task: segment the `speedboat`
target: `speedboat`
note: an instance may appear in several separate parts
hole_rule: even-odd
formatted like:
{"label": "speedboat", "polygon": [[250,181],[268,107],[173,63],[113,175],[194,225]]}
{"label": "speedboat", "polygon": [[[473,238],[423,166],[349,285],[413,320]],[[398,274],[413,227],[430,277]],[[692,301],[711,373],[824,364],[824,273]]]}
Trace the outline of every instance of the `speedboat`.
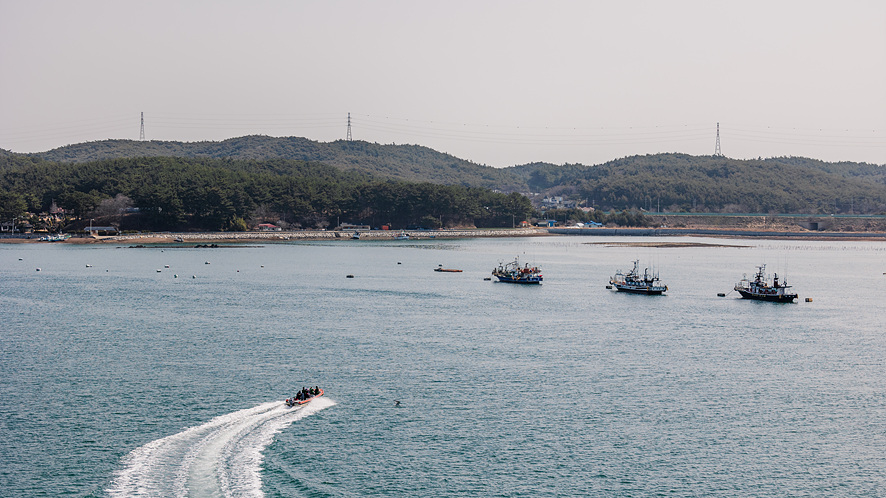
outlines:
{"label": "speedboat", "polygon": [[289,407],[306,404],[314,399],[323,395],[324,393],[323,389],[318,389],[318,394],[310,395],[306,398],[300,399],[296,396],[289,398],[285,399],[285,404]]}

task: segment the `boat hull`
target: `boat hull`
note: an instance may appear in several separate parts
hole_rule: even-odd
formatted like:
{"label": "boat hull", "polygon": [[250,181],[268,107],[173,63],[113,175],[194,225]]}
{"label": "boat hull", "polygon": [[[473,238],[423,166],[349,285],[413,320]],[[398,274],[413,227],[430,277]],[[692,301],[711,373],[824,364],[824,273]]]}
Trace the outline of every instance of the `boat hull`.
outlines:
{"label": "boat hull", "polygon": [[754,293],[743,290],[738,290],[738,291],[742,298],[747,299],[764,301],[789,303],[794,301],[798,296],[795,294],[782,294],[768,295]]}
{"label": "boat hull", "polygon": [[623,292],[640,294],[651,295],[662,295],[667,289],[667,287],[638,287],[625,285],[613,284],[618,291]]}
{"label": "boat hull", "polygon": [[514,278],[506,276],[500,276],[496,275],[500,282],[520,284],[542,284],[542,277],[518,278]]}

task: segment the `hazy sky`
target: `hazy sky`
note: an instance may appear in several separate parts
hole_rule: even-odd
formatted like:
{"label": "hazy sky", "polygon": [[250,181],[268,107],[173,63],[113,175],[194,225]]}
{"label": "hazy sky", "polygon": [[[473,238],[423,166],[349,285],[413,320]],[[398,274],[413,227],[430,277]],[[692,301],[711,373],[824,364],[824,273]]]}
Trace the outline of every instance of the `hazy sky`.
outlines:
{"label": "hazy sky", "polygon": [[886,164],[886,0],[784,1],[617,1],[613,0],[539,1],[168,1],[0,0],[0,148],[21,152],[43,151],[67,144],[111,138],[139,139],[139,114],[144,111],[146,139],[187,141],[218,140],[244,135],[299,136],[320,141],[345,139],[350,111],[353,139],[380,143],[419,144],[479,163],[500,167],[537,161],[594,164],[634,154],[669,152],[712,155],[719,121],[722,154],[736,158],[796,156]]}

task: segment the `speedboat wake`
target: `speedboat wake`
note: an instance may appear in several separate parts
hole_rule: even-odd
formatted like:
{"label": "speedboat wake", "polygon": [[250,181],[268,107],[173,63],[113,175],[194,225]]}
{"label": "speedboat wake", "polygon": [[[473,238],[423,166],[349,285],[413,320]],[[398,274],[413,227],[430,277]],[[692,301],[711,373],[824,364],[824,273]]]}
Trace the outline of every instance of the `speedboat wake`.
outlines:
{"label": "speedboat wake", "polygon": [[134,450],[123,459],[121,470],[117,471],[108,492],[110,497],[256,497],[263,497],[260,472],[263,459],[262,451],[272,442],[274,435],[294,422],[334,405],[333,401],[327,398],[319,398],[303,406],[290,408],[277,400],[217,417],[202,425],[190,428],[176,434],[156,440]]}

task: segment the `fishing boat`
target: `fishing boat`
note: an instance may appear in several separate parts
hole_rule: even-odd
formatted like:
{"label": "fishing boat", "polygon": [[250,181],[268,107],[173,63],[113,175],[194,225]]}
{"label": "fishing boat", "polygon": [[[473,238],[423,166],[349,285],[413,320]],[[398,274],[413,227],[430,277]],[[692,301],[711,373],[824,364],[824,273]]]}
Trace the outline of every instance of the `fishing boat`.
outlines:
{"label": "fishing boat", "polygon": [[290,407],[305,404],[318,397],[322,396],[324,393],[323,389],[317,387],[316,393],[312,394],[311,390],[303,391],[296,395],[292,397],[285,400],[285,404]]}
{"label": "fishing boat", "polygon": [[398,235],[395,236],[395,240],[409,240],[409,235],[405,232],[401,231]]}
{"label": "fishing boat", "polygon": [[492,271],[492,275],[498,278],[500,282],[524,284],[541,284],[543,277],[539,268],[535,267],[531,267],[527,264],[521,266],[518,257],[512,262],[505,264],[500,263],[499,266]]}
{"label": "fishing boat", "polygon": [[788,290],[792,287],[788,284],[785,278],[781,283],[775,273],[771,285],[765,277],[765,264],[757,267],[757,271],[753,280],[749,280],[746,276],[738,283],[735,285],[734,290],[738,291],[743,298],[768,301],[783,302],[793,302],[798,296]]}
{"label": "fishing boat", "polygon": [[360,233],[355,231],[351,237],[350,238],[355,240],[359,240],[361,236]]}
{"label": "fishing boat", "polygon": [[610,280],[610,284],[615,287],[617,291],[653,295],[660,295],[668,290],[667,286],[661,283],[657,274],[650,275],[648,269],[644,269],[643,275],[639,275],[639,260],[633,261],[633,269],[627,273],[623,273],[620,269]]}
{"label": "fishing boat", "polygon": [[443,268],[441,264],[438,267],[433,270],[436,272],[463,272],[463,270],[459,269],[457,269]]}
{"label": "fishing boat", "polygon": [[39,241],[56,242],[61,241],[65,241],[70,238],[70,234],[56,234],[44,236],[38,239]]}

